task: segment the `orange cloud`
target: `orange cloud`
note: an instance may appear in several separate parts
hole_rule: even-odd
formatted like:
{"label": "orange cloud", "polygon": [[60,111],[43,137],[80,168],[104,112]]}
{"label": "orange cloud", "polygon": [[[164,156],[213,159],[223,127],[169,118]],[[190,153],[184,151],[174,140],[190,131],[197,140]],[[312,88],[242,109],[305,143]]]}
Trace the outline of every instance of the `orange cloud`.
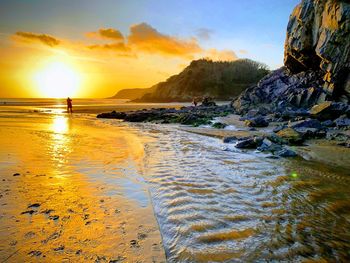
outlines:
{"label": "orange cloud", "polygon": [[124,37],[120,31],[112,28],[102,29],[104,28],[100,29],[96,32],[90,32],[86,33],[86,36],[95,38],[98,37],[108,39],[124,41]]}
{"label": "orange cloud", "polygon": [[230,50],[218,50],[213,48],[206,51],[206,56],[211,59],[215,61],[233,61],[237,59],[238,58],[234,51]]}
{"label": "orange cloud", "polygon": [[190,57],[194,54],[199,53],[203,51],[197,42],[197,40],[193,38],[189,40],[180,39],[175,37],[163,34],[159,32],[155,29],[149,25],[145,23],[140,23],[130,27],[130,34],[128,37],[128,44],[131,45],[139,50],[149,53],[159,53],[167,55],[176,56]]}
{"label": "orange cloud", "polygon": [[240,52],[238,53],[242,54],[246,54],[250,53],[246,50],[242,49],[238,51]]}
{"label": "orange cloud", "polygon": [[38,34],[30,32],[23,32],[19,31],[15,33],[15,36],[20,38],[22,40],[38,41],[48,46],[52,47],[56,46],[60,44],[60,40],[58,40],[58,39],[46,34]]}

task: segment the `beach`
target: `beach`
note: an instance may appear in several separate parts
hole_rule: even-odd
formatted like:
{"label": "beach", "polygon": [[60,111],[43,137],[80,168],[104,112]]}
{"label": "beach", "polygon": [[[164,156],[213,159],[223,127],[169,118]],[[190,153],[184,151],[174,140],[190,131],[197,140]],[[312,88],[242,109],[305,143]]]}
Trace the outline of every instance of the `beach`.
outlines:
{"label": "beach", "polygon": [[134,129],[120,128],[116,129],[108,125],[97,125],[94,116],[68,116],[64,114],[51,114],[23,111],[19,113],[18,106],[14,112],[2,112],[0,120],[0,132],[1,158],[0,171],[1,177],[0,254],[1,262],[45,261],[50,262],[165,262],[165,257],[157,222],[154,214],[147,187],[139,171],[142,170],[143,146],[148,139],[135,134]]}
{"label": "beach", "polygon": [[[299,157],[291,159],[273,159],[267,154],[249,150],[236,149],[233,145],[222,142],[222,138],[233,134],[245,136],[248,132],[233,121],[226,129],[220,130],[207,127],[194,128],[177,124],[130,123],[113,120],[96,119],[96,113],[114,107],[104,101],[72,115],[64,113],[64,106],[16,104],[3,106],[0,116],[0,182],[0,256],[1,262],[230,262],[254,262],[260,260],[276,260],[303,261],[311,258],[320,261],[336,258],[340,261],[347,259],[349,249],[350,209],[347,201],[350,196],[348,187],[349,175],[346,161],[329,165],[321,160],[307,160]],[[317,144],[317,152],[322,153],[326,149],[334,149]],[[348,149],[342,148],[341,156],[346,156]],[[137,108],[155,106],[138,104]],[[124,108],[121,104],[114,108]]]}

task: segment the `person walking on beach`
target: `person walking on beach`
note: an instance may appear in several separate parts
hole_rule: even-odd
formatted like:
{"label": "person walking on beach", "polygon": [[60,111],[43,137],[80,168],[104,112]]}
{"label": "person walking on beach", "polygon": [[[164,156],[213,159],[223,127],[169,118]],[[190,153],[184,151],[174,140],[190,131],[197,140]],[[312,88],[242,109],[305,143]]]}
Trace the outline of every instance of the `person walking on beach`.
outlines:
{"label": "person walking on beach", "polygon": [[197,106],[198,102],[196,97],[194,97],[192,102],[195,108]]}
{"label": "person walking on beach", "polygon": [[72,114],[73,113],[72,106],[72,98],[71,100],[68,96],[67,101],[67,113],[71,113]]}

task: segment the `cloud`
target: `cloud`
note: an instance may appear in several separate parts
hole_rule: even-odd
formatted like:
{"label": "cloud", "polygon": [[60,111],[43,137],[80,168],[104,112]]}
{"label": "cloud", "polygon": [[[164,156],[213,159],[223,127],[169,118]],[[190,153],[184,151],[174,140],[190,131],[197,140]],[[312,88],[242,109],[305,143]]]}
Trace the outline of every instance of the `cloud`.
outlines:
{"label": "cloud", "polygon": [[160,33],[156,29],[145,23],[141,23],[130,26],[130,34],[128,37],[128,44],[132,46],[141,51],[149,53],[160,53],[164,55],[190,57],[195,54],[203,51],[194,37],[188,40],[182,39]]}
{"label": "cloud", "polygon": [[197,35],[199,39],[205,40],[209,40],[210,39],[212,34],[213,34],[213,30],[205,28],[200,28],[196,30],[196,35]]}
{"label": "cloud", "polygon": [[86,36],[93,38],[99,38],[110,39],[119,41],[123,41],[124,39],[124,37],[122,33],[118,30],[111,28],[105,28],[107,29],[102,28],[95,32],[90,32],[86,33]]}
{"label": "cloud", "polygon": [[127,46],[122,42],[116,42],[118,43],[100,44],[86,46],[91,50],[110,51],[115,52],[117,55],[122,56],[136,57],[136,56],[128,46]]}
{"label": "cloud", "polygon": [[215,61],[233,61],[237,59],[239,59],[238,58],[234,51],[230,50],[219,50],[212,48],[213,49],[208,49],[206,52],[206,56],[211,59]]}
{"label": "cloud", "polygon": [[56,46],[60,44],[60,40],[59,40],[56,38],[46,34],[40,34],[29,32],[25,32],[19,31],[15,33],[15,36],[18,37],[23,40],[38,41],[48,46],[52,47]]}
{"label": "cloud", "polygon": [[240,52],[238,53],[242,54],[246,54],[250,53],[246,50],[242,49],[238,51]]}

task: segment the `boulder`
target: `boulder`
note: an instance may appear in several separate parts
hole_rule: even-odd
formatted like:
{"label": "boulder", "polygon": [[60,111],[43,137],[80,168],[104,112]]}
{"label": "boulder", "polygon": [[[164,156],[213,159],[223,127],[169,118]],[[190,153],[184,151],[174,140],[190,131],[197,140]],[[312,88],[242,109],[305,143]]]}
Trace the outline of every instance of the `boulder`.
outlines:
{"label": "boulder", "polygon": [[289,157],[295,157],[298,155],[295,152],[290,149],[284,148],[283,149],[275,153],[275,155],[286,158]]}
{"label": "boulder", "polygon": [[289,143],[289,144],[294,145],[298,145],[302,143],[303,142],[303,138],[301,134],[296,131],[292,128],[286,128],[282,130],[278,132],[277,131],[277,136],[278,136]]}
{"label": "boulder", "polygon": [[310,109],[310,113],[313,118],[316,118],[320,120],[333,120],[348,112],[349,108],[350,107],[346,104],[344,103],[327,101],[320,104],[314,106]]}
{"label": "boulder", "polygon": [[344,129],[349,129],[350,127],[350,118],[349,118],[345,115],[344,115],[340,117],[333,122],[336,124],[337,128]]}
{"label": "boulder", "polygon": [[257,116],[259,117],[255,117],[245,120],[245,125],[247,125],[249,127],[267,127],[269,124],[267,120],[263,117],[261,116]]}
{"label": "boulder", "polygon": [[291,124],[291,127],[296,130],[299,129],[307,128],[311,128],[318,129],[319,130],[324,128],[321,123],[321,122],[315,119],[306,119],[308,120],[304,120],[296,122]]}
{"label": "boulder", "polygon": [[260,146],[263,140],[263,138],[261,137],[249,137],[247,138],[243,138],[238,141],[235,146],[236,148],[247,149],[255,149]]}
{"label": "boulder", "polygon": [[282,150],[282,146],[278,144],[273,142],[266,138],[264,138],[261,145],[256,149],[262,152],[273,152],[271,153],[277,152]]}

